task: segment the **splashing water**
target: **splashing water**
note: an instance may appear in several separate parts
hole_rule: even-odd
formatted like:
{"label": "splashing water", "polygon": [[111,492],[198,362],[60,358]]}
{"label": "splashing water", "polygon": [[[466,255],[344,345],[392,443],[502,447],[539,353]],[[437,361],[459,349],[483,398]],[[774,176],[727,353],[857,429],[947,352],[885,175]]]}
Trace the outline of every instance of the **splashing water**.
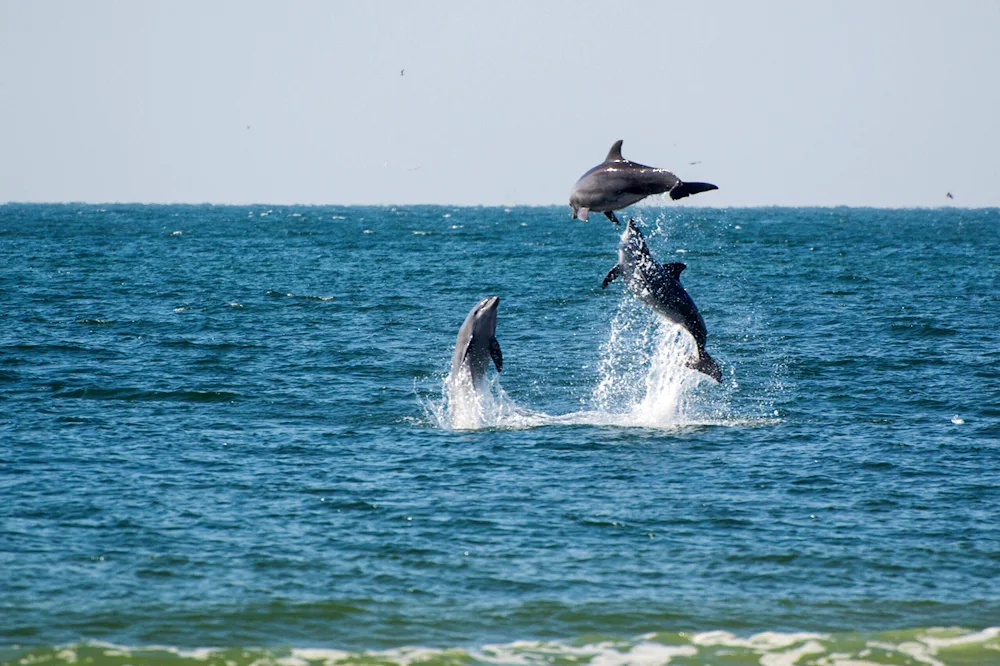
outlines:
{"label": "splashing water", "polygon": [[[739,417],[730,413],[725,393],[704,375],[692,369],[688,364],[698,356],[694,339],[682,326],[661,318],[626,289],[611,320],[607,341],[601,347],[597,384],[591,396],[591,409],[560,415],[551,415],[520,406],[504,392],[496,375],[475,387],[468,373],[444,381],[440,400],[424,405],[438,427],[461,430],[492,428],[528,428],[546,425],[597,425],[667,429],[703,425],[760,425],[778,421],[770,418]],[[665,235],[666,217],[661,213],[654,221],[648,236]],[[713,390],[703,393],[702,385],[711,385]]]}
{"label": "splashing water", "polygon": [[497,375],[474,383],[468,371],[448,376],[443,383],[441,400],[428,402],[425,406],[439,427],[456,430],[475,430],[487,428],[526,428],[543,424],[546,415],[526,409],[520,406],[504,392]]}
{"label": "splashing water", "polygon": [[697,353],[693,338],[680,326],[662,319],[649,311],[629,293],[619,301],[618,309],[612,320],[608,339],[602,348],[598,383],[591,397],[596,410],[576,414],[583,422],[621,426],[666,428],[719,422],[718,418],[708,419],[695,408],[699,398],[696,389],[704,377],[687,366]]}
{"label": "splashing water", "polygon": [[608,340],[602,347],[597,383],[592,396],[592,409],[560,415],[551,415],[518,405],[502,388],[498,374],[474,384],[468,372],[444,379],[440,399],[425,402],[424,406],[434,424],[445,429],[462,430],[531,428],[546,425],[608,425],[624,427],[671,428],[696,425],[731,425],[734,421],[726,417],[724,408],[714,405],[696,389],[705,378],[687,365],[696,355],[696,347],[690,335],[680,326],[666,321],[649,311],[628,293],[621,299],[611,323]]}
{"label": "splashing water", "polygon": [[700,381],[700,375],[688,368],[688,363],[697,353],[693,339],[678,325],[659,322],[656,337],[656,347],[644,382],[645,393],[642,399],[630,409],[629,414],[635,424],[650,427],[670,427],[683,424],[690,412],[689,399],[692,390]]}

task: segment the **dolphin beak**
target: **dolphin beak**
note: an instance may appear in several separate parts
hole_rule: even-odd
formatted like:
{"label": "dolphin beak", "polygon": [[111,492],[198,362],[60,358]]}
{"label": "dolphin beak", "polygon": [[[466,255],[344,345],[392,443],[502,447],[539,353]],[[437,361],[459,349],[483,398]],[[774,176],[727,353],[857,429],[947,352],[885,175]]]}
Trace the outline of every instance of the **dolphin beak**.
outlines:
{"label": "dolphin beak", "polygon": [[493,310],[497,309],[500,301],[500,296],[494,296],[489,298],[486,305],[486,309]]}

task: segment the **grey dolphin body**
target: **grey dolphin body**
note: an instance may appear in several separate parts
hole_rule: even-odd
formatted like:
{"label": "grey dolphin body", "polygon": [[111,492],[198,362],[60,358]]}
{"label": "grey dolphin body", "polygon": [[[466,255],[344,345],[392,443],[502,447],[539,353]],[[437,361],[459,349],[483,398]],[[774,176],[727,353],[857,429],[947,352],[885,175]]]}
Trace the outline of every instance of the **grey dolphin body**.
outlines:
{"label": "grey dolphin body", "polygon": [[498,296],[483,298],[472,308],[461,327],[457,337],[450,379],[455,380],[464,368],[468,368],[474,385],[480,384],[485,375],[491,358],[499,371],[501,371],[503,361],[500,346],[495,336],[498,305],[500,300]]}
{"label": "grey dolphin body", "polygon": [[614,143],[604,162],[587,171],[576,183],[570,193],[570,203],[573,218],[588,219],[589,211],[602,212],[617,225],[619,221],[613,211],[627,207],[651,195],[669,192],[671,199],[679,199],[701,192],[719,189],[711,183],[684,182],[668,170],[646,166],[624,159],[621,154],[622,139]]}
{"label": "grey dolphin body", "polygon": [[620,239],[618,262],[607,275],[602,284],[602,289],[620,275],[630,290],[644,302],[665,318],[684,327],[693,337],[697,346],[698,358],[688,365],[721,383],[721,373],[716,363],[705,350],[707,331],[704,321],[692,299],[680,284],[679,276],[686,267],[683,263],[658,264],[652,257],[641,233],[630,219]]}

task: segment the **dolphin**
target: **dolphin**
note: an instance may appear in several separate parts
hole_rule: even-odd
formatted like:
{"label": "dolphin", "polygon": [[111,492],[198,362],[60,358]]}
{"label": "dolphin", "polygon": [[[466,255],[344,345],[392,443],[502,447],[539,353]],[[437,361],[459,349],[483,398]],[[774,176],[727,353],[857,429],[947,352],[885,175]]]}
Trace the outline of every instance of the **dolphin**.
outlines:
{"label": "dolphin", "polygon": [[641,232],[631,218],[620,238],[618,263],[610,270],[602,283],[602,289],[617,278],[622,277],[628,288],[655,311],[671,322],[681,325],[696,341],[698,357],[689,363],[690,367],[711,377],[721,383],[721,373],[716,363],[705,350],[707,331],[704,321],[692,299],[680,284],[679,277],[687,265],[680,263],[657,264],[652,257]]}
{"label": "dolphin", "polygon": [[499,295],[482,299],[472,308],[461,327],[457,337],[450,378],[453,382],[467,367],[474,386],[481,382],[486,373],[491,358],[499,373],[502,369],[503,358],[500,346],[495,336]]}
{"label": "dolphin", "polygon": [[569,194],[572,217],[586,221],[591,211],[602,212],[616,225],[620,224],[613,211],[627,207],[651,195],[669,192],[671,199],[677,200],[698,193],[718,189],[715,184],[696,182],[684,182],[668,170],[646,166],[624,159],[621,153],[622,140],[618,140],[612,146],[604,162],[587,171],[576,183]]}

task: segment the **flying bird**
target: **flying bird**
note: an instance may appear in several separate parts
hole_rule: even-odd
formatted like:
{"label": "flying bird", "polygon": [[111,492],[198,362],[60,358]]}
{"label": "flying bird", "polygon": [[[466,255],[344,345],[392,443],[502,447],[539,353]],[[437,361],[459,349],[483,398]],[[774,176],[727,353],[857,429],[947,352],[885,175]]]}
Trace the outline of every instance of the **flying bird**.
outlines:
{"label": "flying bird", "polygon": [[954,199],[954,197],[952,193],[948,191],[946,195],[948,199]]}

